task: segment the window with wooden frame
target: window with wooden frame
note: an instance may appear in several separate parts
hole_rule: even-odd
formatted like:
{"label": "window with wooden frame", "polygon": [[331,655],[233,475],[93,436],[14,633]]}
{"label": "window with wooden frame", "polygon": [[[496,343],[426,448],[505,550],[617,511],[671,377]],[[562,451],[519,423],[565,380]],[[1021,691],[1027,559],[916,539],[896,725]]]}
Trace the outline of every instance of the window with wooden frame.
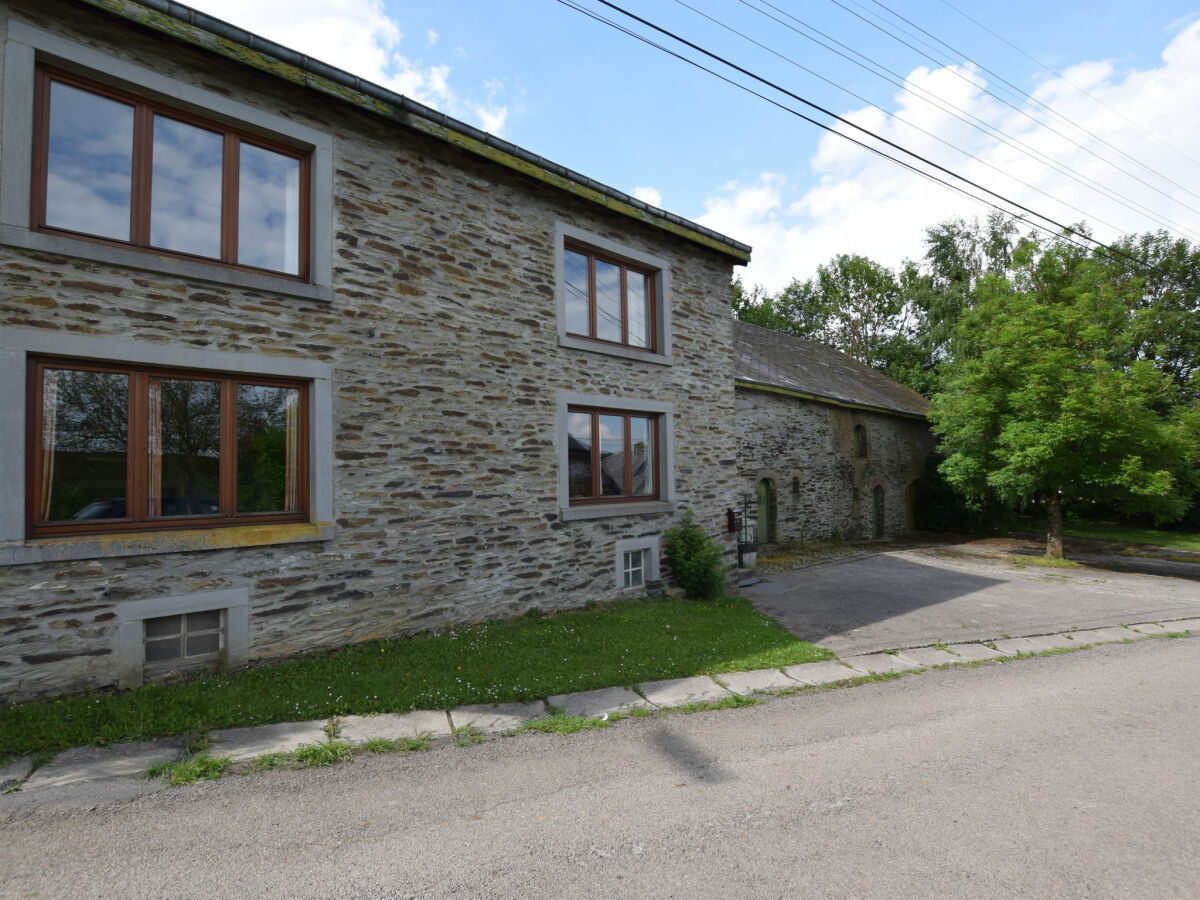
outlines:
{"label": "window with wooden frame", "polygon": [[571,504],[655,500],[660,495],[660,415],[571,406],[567,412],[568,471],[568,491]]}
{"label": "window with wooden frame", "polygon": [[49,358],[32,358],[29,372],[27,530],[31,537],[186,527],[190,528],[306,521],[308,502],[308,383],[296,380]]}
{"label": "window with wooden frame", "polygon": [[654,272],[600,254],[580,246],[568,244],[564,250],[564,269],[566,332],[571,335],[652,351],[656,350],[656,305]]}
{"label": "window with wooden frame", "polygon": [[309,273],[310,153],[47,67],[38,67],[36,76],[34,145],[31,202],[32,226],[35,230],[222,265],[307,280]]}

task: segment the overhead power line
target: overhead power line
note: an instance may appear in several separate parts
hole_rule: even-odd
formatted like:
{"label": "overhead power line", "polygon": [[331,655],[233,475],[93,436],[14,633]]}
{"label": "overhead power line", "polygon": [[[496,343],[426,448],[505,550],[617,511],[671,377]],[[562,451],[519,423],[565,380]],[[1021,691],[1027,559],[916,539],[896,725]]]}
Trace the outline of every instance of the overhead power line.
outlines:
{"label": "overhead power line", "polygon": [[[736,0],[741,4],[811,42],[876,76],[888,81],[922,101],[1012,148],[1082,186],[1152,221],[1159,227],[1188,233],[1194,238],[1200,238],[1200,233],[1137,201],[1128,197],[1082,173],[1076,173],[1060,164],[1046,153],[1007,133],[959,106],[915,84],[908,84],[904,76],[886,67],[823,31],[780,8],[768,0],[755,0],[784,17],[780,18],[746,0]],[[821,37],[815,37],[806,31],[813,32]],[[831,46],[826,40],[838,46]]]}
{"label": "overhead power line", "polygon": [[1080,93],[1121,118],[1125,121],[1195,165],[1200,166],[1200,162],[1153,132],[1067,78],[1062,73],[1051,67],[987,26],[947,0],[941,0],[944,4],[964,18],[1033,62]]}
{"label": "overhead power line", "polygon": [[747,41],[819,80],[883,113],[893,119],[925,135],[960,154],[985,166],[1005,177],[1089,219],[1116,231],[1121,231],[1117,226],[1064,200],[961,147],[883,107],[811,69],[796,60],[694,7],[684,0],[674,0],[677,4]]}
{"label": "overhead power line", "polygon": [[[1026,100],[1049,113],[1065,124],[1115,152],[1135,165],[1172,186],[1200,200],[1200,195],[1144,163],[1099,135],[1062,114],[1038,98],[1008,80],[998,73],[972,58],[964,52],[955,48],[910,19],[878,0],[870,0],[873,4],[894,17],[908,24],[943,47],[951,53],[974,65],[1006,86],[1020,98]],[[1131,177],[1135,177],[1110,161],[1104,161]],[[1075,141],[1078,146],[1100,159],[1098,155]],[[848,0],[861,9],[866,9],[856,0]],[[942,66],[950,67],[944,62],[938,62]],[[1038,121],[1028,114],[1024,113],[1028,118]],[[840,6],[839,0],[831,0]],[[1042,122],[1043,127],[1051,127]],[[903,31],[903,26],[896,26]]]}
{"label": "overhead power line", "polygon": [[830,2],[901,44],[911,49],[935,65],[943,68],[961,80],[1007,106],[1015,112],[1083,151],[1097,160],[1188,210],[1199,215],[1200,211],[1183,202],[1173,195],[1100,155],[1090,148],[1044,121],[1039,120],[1025,110],[985,86],[978,85],[955,68],[919,49],[889,30],[849,7],[839,0],[830,0]]}
{"label": "overhead power line", "polygon": [[[1140,260],[1120,249],[1107,244],[975,183],[931,161],[861,127],[762,77],[606,0],[595,0],[603,5],[775,90],[867,134],[884,143],[986,193],[1011,206],[1052,225],[1053,229],[1033,220],[1025,220],[1028,224],[1083,249],[1091,249],[1075,239],[1083,240],[1113,255],[1128,259],[1140,268],[1150,268]],[[861,141],[705,66],[581,5],[577,0],[555,0],[560,4],[601,22],[774,105],[802,119],[886,159],[1014,218],[1023,218],[987,199],[934,175],[867,143]]]}

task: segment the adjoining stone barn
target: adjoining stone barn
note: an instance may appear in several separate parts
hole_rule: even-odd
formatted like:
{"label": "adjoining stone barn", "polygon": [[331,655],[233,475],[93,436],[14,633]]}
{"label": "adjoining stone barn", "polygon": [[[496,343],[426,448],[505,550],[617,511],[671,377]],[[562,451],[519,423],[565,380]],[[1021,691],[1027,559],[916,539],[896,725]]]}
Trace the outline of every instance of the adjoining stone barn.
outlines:
{"label": "adjoining stone barn", "polygon": [[912,530],[914,488],[934,443],[925,418],[929,403],[921,395],[887,378],[880,372],[831,347],[738,321],[734,338],[739,494],[752,497],[751,506],[757,515],[757,541],[768,544],[836,538],[851,539],[891,538]]}
{"label": "adjoining stone barn", "polygon": [[4,78],[0,149],[0,684],[5,701],[120,684],[222,660],[234,665],[401,633],[644,592],[659,576],[660,535],[689,509],[733,559],[735,538],[724,525],[739,488],[729,287],[733,267],[749,260],[749,248],[395,94],[178,4],[155,0],[2,0],[0,18]]}

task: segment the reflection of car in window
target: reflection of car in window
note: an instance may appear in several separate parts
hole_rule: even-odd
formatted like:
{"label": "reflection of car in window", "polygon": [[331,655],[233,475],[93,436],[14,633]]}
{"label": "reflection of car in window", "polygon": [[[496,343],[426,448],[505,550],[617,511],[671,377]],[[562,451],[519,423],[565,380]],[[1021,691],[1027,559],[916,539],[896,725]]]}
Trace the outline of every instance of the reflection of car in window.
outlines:
{"label": "reflection of car in window", "polygon": [[[219,514],[219,502],[213,499],[184,497],[166,497],[161,499],[162,517],[214,515]],[[126,502],[124,498],[113,498],[91,502],[71,517],[74,520],[121,519],[126,517]]]}

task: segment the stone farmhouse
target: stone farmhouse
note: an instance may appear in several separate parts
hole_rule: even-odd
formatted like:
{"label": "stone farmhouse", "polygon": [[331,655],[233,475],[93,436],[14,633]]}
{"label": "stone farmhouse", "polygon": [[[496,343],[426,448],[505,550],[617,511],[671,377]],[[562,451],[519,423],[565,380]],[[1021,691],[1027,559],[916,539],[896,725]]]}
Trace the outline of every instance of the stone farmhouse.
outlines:
{"label": "stone farmhouse", "polygon": [[855,539],[893,537],[911,530],[915,487],[933,443],[925,418],[929,403],[921,395],[889,379],[876,370],[831,347],[737,321],[734,339],[739,485],[742,496],[752,495],[760,543],[813,540],[836,536]]}
{"label": "stone farmhouse", "polygon": [[[755,355],[740,326],[737,382],[728,298],[732,266],[748,261],[750,247],[605,186],[391,92],[168,0],[0,0],[3,87],[0,144],[0,699],[15,700],[111,685],[132,686],[163,673],[222,660],[234,665],[378,637],[645,592],[659,577],[661,535],[689,509],[734,561],[736,538],[725,525],[740,492],[770,481],[779,539],[821,528],[868,529],[871,490],[884,486],[885,534],[903,527],[903,438],[916,450],[914,413],[880,399],[878,377],[841,363],[840,399],[792,386],[796,355],[822,356],[814,347]],[[848,463],[802,458],[844,446],[856,423],[865,428],[870,452]]]}

